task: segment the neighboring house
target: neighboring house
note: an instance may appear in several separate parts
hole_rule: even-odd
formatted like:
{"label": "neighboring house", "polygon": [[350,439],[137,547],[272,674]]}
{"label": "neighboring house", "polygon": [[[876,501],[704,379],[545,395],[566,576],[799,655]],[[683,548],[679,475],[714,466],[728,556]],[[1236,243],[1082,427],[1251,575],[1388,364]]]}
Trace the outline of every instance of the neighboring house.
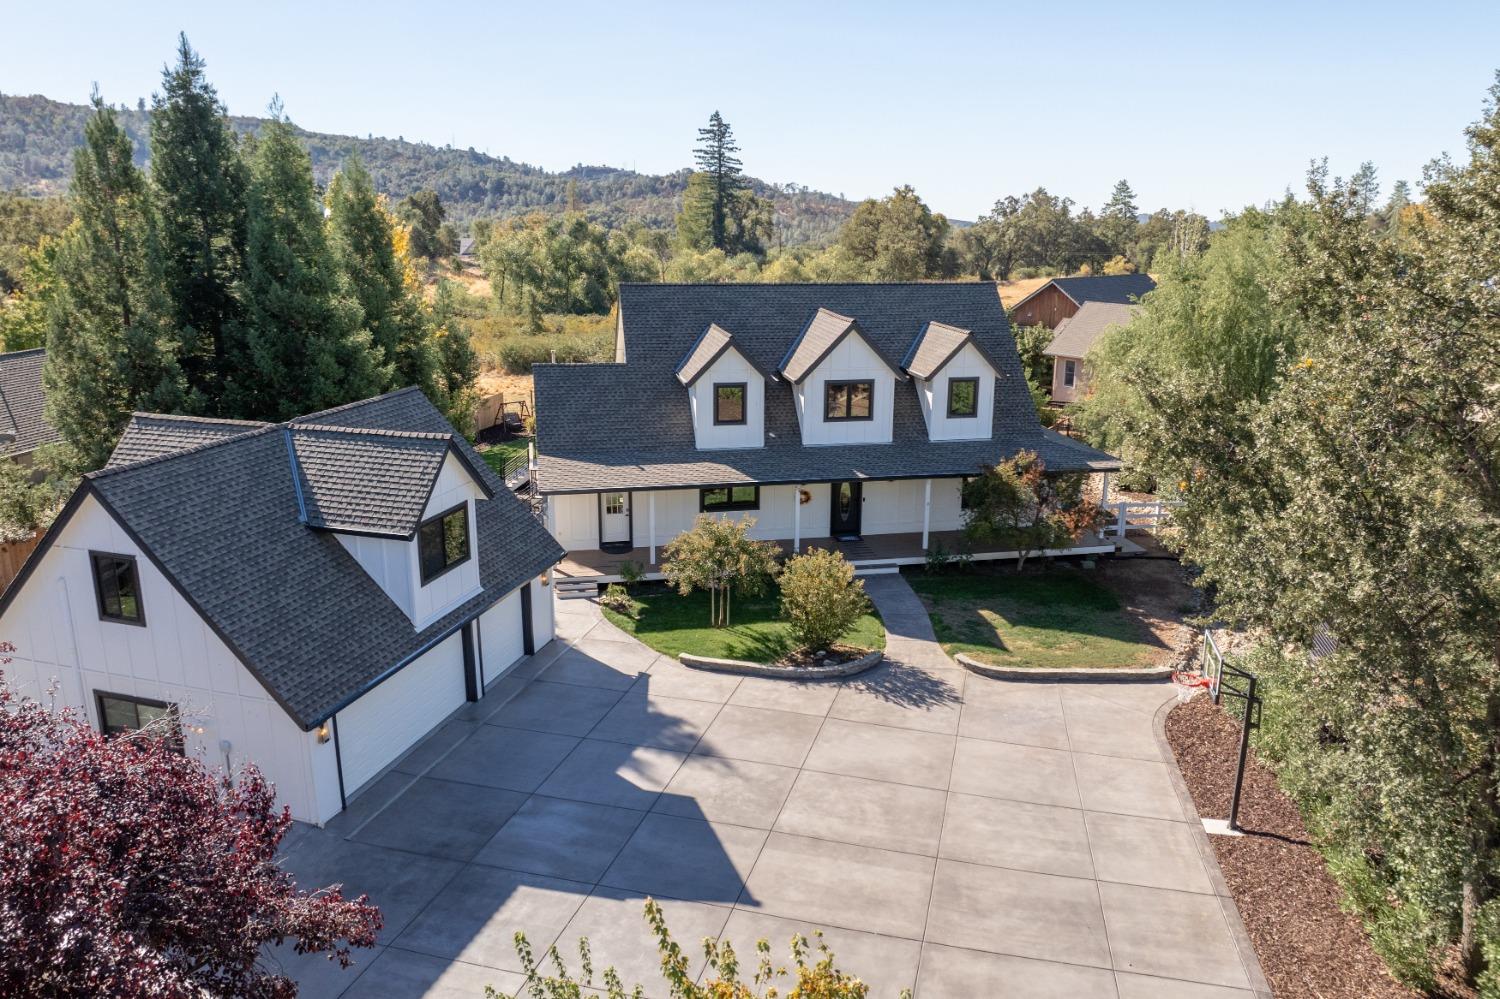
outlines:
{"label": "neighboring house", "polygon": [[1088,353],[1103,334],[1111,328],[1128,324],[1140,307],[1136,305],[1125,305],[1092,301],[1086,303],[1072,316],[1064,320],[1056,327],[1054,337],[1042,353],[1053,358],[1053,375],[1051,385],[1051,398],[1054,403],[1069,403],[1086,396],[1090,374],[1085,363]]}
{"label": "neighboring house", "polygon": [[1010,310],[1012,320],[1016,326],[1042,325],[1055,330],[1061,322],[1076,314],[1081,307],[1090,302],[1126,305],[1135,303],[1157,286],[1145,273],[1110,276],[1086,276],[1055,278],[1020,301]]}
{"label": "neighboring house", "polygon": [[475,260],[476,244],[476,240],[472,237],[462,237],[459,241],[459,245],[458,256],[462,259],[469,261]]}
{"label": "neighboring house", "polygon": [[7,676],[35,697],[56,683],[59,698],[106,732],[134,728],[165,714],[179,730],[184,749],[219,767],[257,763],[296,818],[321,824],[419,740],[553,635],[548,572],[563,553],[521,500],[513,496],[417,389],[408,389],[275,425],[137,413],[105,468],[87,475],[0,602],[0,637],[17,646]]}
{"label": "neighboring house", "polygon": [[58,433],[45,418],[42,373],[46,355],[45,349],[36,349],[0,354],[0,454],[20,464],[30,465],[35,448],[59,440]]}
{"label": "neighboring house", "polygon": [[[538,466],[535,487],[546,499],[548,527],[570,555],[559,571],[586,581],[616,578],[622,557],[656,573],[660,547],[706,513],[755,518],[754,536],[800,550],[809,543],[838,548],[859,564],[880,569],[920,561],[934,541],[954,552],[963,523],[960,492],[963,479],[1022,450],[1036,450],[1054,472],[1117,470],[1118,459],[1040,427],[1002,306],[988,283],[797,285],[622,285],[614,363],[535,366]],[[1079,550],[1114,551],[1095,538]]]}

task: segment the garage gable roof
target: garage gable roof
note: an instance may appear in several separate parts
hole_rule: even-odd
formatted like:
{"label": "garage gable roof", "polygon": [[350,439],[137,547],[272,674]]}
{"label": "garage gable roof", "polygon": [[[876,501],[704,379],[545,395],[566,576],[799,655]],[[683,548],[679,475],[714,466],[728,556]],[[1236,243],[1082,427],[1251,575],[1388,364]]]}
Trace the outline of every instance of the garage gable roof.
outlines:
{"label": "garage gable roof", "polygon": [[[148,557],[297,723],[309,730],[520,585],[548,570],[564,554],[554,539],[414,387],[284,424],[270,424],[137,461],[116,464],[85,476],[77,494],[0,601],[2,615],[86,492],[95,495]],[[488,497],[474,503],[482,591],[420,631],[333,535],[302,520],[292,434],[325,446],[335,419],[341,432],[360,440],[434,440],[455,450],[481,481]]]}

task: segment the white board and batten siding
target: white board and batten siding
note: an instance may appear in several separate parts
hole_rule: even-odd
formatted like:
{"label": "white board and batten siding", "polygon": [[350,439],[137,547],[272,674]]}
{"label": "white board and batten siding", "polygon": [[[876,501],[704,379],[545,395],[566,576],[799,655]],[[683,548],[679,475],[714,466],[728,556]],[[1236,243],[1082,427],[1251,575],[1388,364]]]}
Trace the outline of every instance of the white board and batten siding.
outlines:
{"label": "white board and batten siding", "polygon": [[[795,387],[794,395],[804,447],[844,444],[889,443],[893,438],[894,375],[890,368],[861,336],[850,333]],[[872,419],[866,420],[825,421],[825,385],[829,382],[873,381]]]}
{"label": "white board and batten siding", "polygon": [[339,754],[342,764],[345,794],[353,795],[465,703],[466,693],[461,632],[456,632],[336,714]]}
{"label": "white board and batten siding", "polygon": [[[995,371],[971,342],[966,344],[937,374],[931,381],[917,380],[918,397],[931,440],[985,439],[991,436],[995,386]],[[950,379],[977,378],[977,411],[974,417],[949,417],[948,412],[949,386]]]}
{"label": "white board and batten siding", "polygon": [[[803,485],[810,497],[796,514],[799,488],[791,485],[761,486],[758,510],[718,513],[713,516],[738,521],[754,517],[755,523],[749,534],[757,540],[791,540],[798,533],[802,539],[821,538],[829,535],[832,486],[826,482]],[[926,479],[872,480],[863,482],[862,534],[871,535],[920,532],[923,528]],[[633,546],[648,549],[652,544],[650,507],[655,506],[655,545],[659,548],[691,527],[699,514],[700,494],[697,488],[634,492]],[[590,521],[597,509],[598,493],[549,496],[549,525],[561,545],[568,550],[597,549],[597,520]],[[933,478],[929,531],[957,530],[963,527],[960,478]]]}
{"label": "white board and batten siding", "polygon": [[[764,446],[765,385],[763,375],[731,346],[703,372],[689,390],[690,406],[693,416],[696,447],[700,449],[725,449],[758,448]],[[714,424],[716,388],[718,384],[745,384],[745,422],[741,424]]]}
{"label": "white board and batten siding", "polygon": [[[0,618],[0,638],[16,645],[13,661],[3,669],[22,693],[43,700],[54,683],[59,703],[76,709],[98,728],[96,693],[111,693],[177,704],[181,716],[185,749],[211,768],[237,768],[253,760],[276,788],[278,803],[288,805],[296,818],[323,822],[340,809],[334,748],[299,727],[93,496],[86,496]],[[100,619],[89,551],[135,556],[145,627]]]}

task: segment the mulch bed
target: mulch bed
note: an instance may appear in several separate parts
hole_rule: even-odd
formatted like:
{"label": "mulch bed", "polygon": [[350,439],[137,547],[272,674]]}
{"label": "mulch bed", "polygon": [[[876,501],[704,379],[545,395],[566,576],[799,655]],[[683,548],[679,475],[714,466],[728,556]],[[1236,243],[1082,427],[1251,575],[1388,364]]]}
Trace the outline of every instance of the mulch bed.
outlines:
{"label": "mulch bed", "polygon": [[[1210,836],[1222,871],[1275,997],[1333,999],[1405,999],[1419,995],[1393,980],[1371,946],[1358,918],[1340,909],[1341,890],[1329,874],[1321,856],[1310,843],[1298,809],[1277,784],[1271,770],[1256,761],[1252,747],[1241,794],[1239,821],[1245,837]],[[1227,817],[1238,750],[1239,723],[1202,695],[1173,709],[1166,720],[1166,733],[1197,809],[1204,817]]]}

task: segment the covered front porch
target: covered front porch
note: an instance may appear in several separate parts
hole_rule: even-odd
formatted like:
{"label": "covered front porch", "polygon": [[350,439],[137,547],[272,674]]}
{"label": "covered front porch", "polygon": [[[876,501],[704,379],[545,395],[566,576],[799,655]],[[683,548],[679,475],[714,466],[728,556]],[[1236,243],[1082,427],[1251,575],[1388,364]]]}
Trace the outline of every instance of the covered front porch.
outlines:
{"label": "covered front porch", "polygon": [[[925,540],[922,532],[867,535],[850,540],[827,537],[802,538],[802,550],[812,547],[839,551],[861,575],[896,571],[900,566],[924,564],[928,552],[939,547],[954,555],[964,550],[966,545],[962,530],[928,531]],[[662,547],[635,547],[627,551],[610,552],[594,549],[570,551],[555,570],[559,580],[604,583],[624,581],[620,571],[624,563],[631,562],[644,571],[646,579],[660,579]],[[1091,533],[1080,536],[1070,548],[1045,551],[1046,556],[1085,556],[1116,553],[1116,543]],[[971,557],[976,561],[1016,559],[1018,551],[974,551]],[[784,539],[774,541],[788,556],[793,550],[793,541]]]}

